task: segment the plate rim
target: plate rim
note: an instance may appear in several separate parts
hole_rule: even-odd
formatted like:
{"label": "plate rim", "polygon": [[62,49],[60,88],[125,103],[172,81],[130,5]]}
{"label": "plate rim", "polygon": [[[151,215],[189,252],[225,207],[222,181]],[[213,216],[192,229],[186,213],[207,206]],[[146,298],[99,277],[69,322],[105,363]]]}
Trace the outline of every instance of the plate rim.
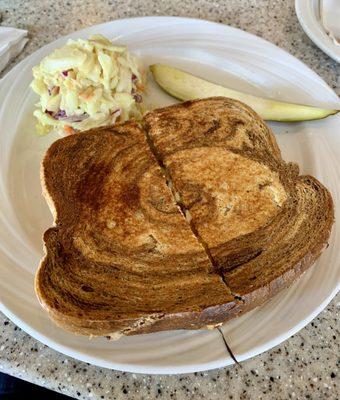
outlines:
{"label": "plate rim", "polygon": [[[34,338],[50,347],[58,352],[85,362],[89,362],[97,366],[135,373],[162,374],[170,374],[187,373],[210,370],[211,369],[225,367],[234,363],[228,356],[221,361],[210,362],[198,365],[189,365],[176,367],[158,366],[154,367],[131,364],[126,364],[114,363],[110,361],[106,362],[93,356],[87,356],[80,352],[69,347],[60,344],[33,329],[4,306],[0,297],[0,310],[17,325]],[[338,292],[340,288],[340,282],[337,286],[316,309],[292,328],[271,340],[264,345],[256,347],[251,351],[251,356],[249,351],[239,358],[240,362],[258,355],[278,345],[296,333],[304,327],[311,321],[325,308]],[[323,79],[301,61],[284,50],[264,39],[243,30],[226,25],[210,21],[194,18],[159,16],[150,16],[146,17],[140,17],[120,19],[117,21],[134,20],[157,19],[186,20],[195,21],[199,23],[216,24],[228,29],[231,29],[256,38],[267,43],[276,49],[292,57],[315,75],[318,80],[322,80],[327,89],[335,93],[328,84],[323,81]],[[32,58],[46,47],[60,41],[64,40],[73,35],[92,28],[113,24],[116,20],[84,28],[61,37],[43,46],[32,53],[14,67],[4,76],[0,82],[1,85],[12,76]]]}

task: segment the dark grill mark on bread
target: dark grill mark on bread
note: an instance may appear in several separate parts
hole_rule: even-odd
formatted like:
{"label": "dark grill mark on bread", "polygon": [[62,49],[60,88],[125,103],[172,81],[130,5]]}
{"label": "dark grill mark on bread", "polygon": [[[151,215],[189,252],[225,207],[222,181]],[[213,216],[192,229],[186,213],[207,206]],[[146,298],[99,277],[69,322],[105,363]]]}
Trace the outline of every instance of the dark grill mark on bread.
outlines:
{"label": "dark grill mark on bread", "polygon": [[216,119],[212,120],[212,126],[207,129],[203,134],[208,136],[213,133],[218,129],[220,128],[221,124],[220,120],[214,120]]}
{"label": "dark grill mark on bread", "polygon": [[96,164],[92,163],[86,172],[85,176],[79,183],[76,194],[77,198],[81,203],[85,203],[85,205],[97,210],[100,205],[100,201],[103,197],[105,186],[105,181],[109,174],[110,170],[110,165],[104,162]]}
{"label": "dark grill mark on bread", "polygon": [[82,285],[81,288],[83,291],[88,292],[93,292],[94,290],[91,286],[87,285]]}
{"label": "dark grill mark on bread", "polygon": [[[140,195],[138,186],[134,184],[134,185],[125,186],[121,191],[120,196],[117,200],[121,203],[126,205],[129,207],[133,208],[137,208],[140,202]],[[113,202],[116,199],[112,199]]]}
{"label": "dark grill mark on bread", "polygon": [[242,253],[235,254],[234,256],[230,255],[223,266],[223,270],[222,272],[223,274],[228,271],[228,272],[234,270],[240,266],[250,261],[254,260],[263,253],[263,249],[253,251],[255,250],[251,249],[245,249],[245,250],[242,255]]}

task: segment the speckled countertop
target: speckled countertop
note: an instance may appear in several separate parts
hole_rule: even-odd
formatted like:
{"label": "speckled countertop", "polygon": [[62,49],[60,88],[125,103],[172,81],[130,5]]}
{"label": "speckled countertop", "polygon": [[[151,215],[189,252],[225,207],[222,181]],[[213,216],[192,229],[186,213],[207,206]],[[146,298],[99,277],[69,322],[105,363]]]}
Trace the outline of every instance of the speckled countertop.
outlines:
{"label": "speckled countertop", "polygon": [[[339,381],[340,373],[339,329],[340,295],[309,325],[293,337],[274,349],[242,364],[243,368],[233,367],[208,372],[173,376],[138,375],[102,369],[66,357],[37,342],[0,314],[0,371],[10,374],[77,398],[86,399],[191,399],[195,398],[224,399],[335,399],[340,397]],[[201,0],[135,1],[131,0],[111,1],[97,0],[93,1],[31,0],[0,0],[0,19],[2,25],[28,29],[30,40],[24,51],[6,70],[38,48],[60,36],[87,26],[119,18],[149,15],[176,15],[202,18],[231,25],[263,37],[285,49],[308,65],[328,82],[340,94],[340,66],[314,46],[302,30],[295,15],[293,0],[225,0],[219,1]]]}

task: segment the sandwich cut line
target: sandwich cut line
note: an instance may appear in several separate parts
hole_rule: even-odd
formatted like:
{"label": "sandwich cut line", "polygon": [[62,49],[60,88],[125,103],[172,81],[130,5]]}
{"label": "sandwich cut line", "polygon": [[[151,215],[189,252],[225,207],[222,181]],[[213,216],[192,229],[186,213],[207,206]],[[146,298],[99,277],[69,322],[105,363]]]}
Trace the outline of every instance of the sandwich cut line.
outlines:
{"label": "sandwich cut line", "polygon": [[[141,129],[145,132],[147,143],[165,177],[167,186],[168,186],[172,194],[174,202],[176,203],[179,209],[181,214],[186,222],[189,226],[198,243],[203,249],[209,260],[212,267],[213,272],[219,275],[224,284],[234,298],[234,299],[239,301],[243,301],[241,297],[234,294],[231,290],[227,283],[222,271],[218,267],[215,263],[209,248],[207,244],[202,238],[199,233],[193,221],[189,210],[185,206],[182,200],[181,194],[177,191],[172,179],[170,172],[166,167],[149,134],[147,127],[142,127],[145,129]],[[237,365],[241,367],[240,363],[238,361],[229,345],[225,336],[219,326],[217,329],[222,338],[223,343],[228,353],[232,359]]]}
{"label": "sandwich cut line", "polygon": [[221,268],[219,268],[212,255],[207,243],[203,239],[199,233],[192,219],[190,212],[186,207],[183,201],[180,193],[175,186],[169,170],[166,166],[161,157],[148,131],[147,126],[143,126],[143,131],[145,134],[147,143],[165,177],[167,186],[168,186],[172,194],[174,202],[176,203],[184,219],[189,226],[198,243],[202,247],[210,262],[213,272],[220,276],[223,282],[234,298],[239,301],[243,301],[242,297],[237,295],[232,292],[228,284]]}
{"label": "sandwich cut line", "polygon": [[[219,275],[235,300],[245,303],[244,293],[231,285],[228,274],[235,272],[249,262],[258,258],[266,250],[271,232],[271,227],[276,219],[280,220],[279,216],[289,194],[287,181],[292,176],[298,175],[297,165],[286,164],[282,159],[281,154],[273,134],[261,119],[249,108],[243,104],[226,98],[216,97],[210,99],[190,101],[155,110],[144,117],[144,129],[147,135],[150,148],[171,185],[171,190],[184,218],[188,221],[193,234],[201,245],[210,261],[215,273]],[[204,220],[211,210],[199,205],[200,200],[196,200],[194,192],[202,193],[205,204],[209,203],[209,197],[215,196],[209,185],[199,186],[202,182],[209,182],[209,175],[217,169],[218,186],[224,190],[229,186],[231,194],[218,197],[220,193],[216,194],[217,206],[220,210],[224,206],[224,217],[231,214],[232,218],[217,218],[217,221]],[[230,182],[223,179],[224,169],[219,173],[222,164],[233,172]],[[189,162],[201,178],[191,180],[190,169],[185,167]],[[212,149],[213,154],[206,163],[204,149]],[[235,176],[244,181],[245,185],[240,188],[236,182]],[[234,191],[243,200],[243,204],[233,198]],[[235,231],[241,228],[240,241],[236,240]],[[247,217],[244,212],[251,209],[254,217]],[[237,216],[242,223],[240,228],[235,221]],[[226,239],[222,244],[222,251],[218,250],[222,238]],[[262,211],[268,203],[269,208]],[[251,240],[258,237],[258,242]],[[189,186],[185,185],[188,179]]]}

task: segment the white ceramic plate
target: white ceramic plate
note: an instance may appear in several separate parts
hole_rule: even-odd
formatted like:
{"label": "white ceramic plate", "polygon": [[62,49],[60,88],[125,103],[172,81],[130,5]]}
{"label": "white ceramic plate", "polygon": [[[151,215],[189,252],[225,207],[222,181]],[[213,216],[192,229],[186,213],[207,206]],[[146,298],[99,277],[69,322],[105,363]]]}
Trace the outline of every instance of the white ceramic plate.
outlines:
{"label": "white ceramic plate", "polygon": [[[0,84],[0,163],[0,309],[19,326],[35,338],[62,353],[96,365],[127,371],[150,373],[184,373],[221,367],[232,363],[217,331],[174,331],[123,338],[115,343],[100,338],[91,340],[64,332],[51,322],[36,300],[33,287],[34,275],[42,254],[42,233],[53,221],[41,193],[39,177],[39,165],[45,151],[56,138],[55,136],[35,137],[32,111],[36,98],[29,88],[32,67],[53,49],[63,44],[67,38],[62,38],[38,51],[16,67]],[[259,38],[234,28],[205,21],[166,17],[151,17],[115,21],[83,30],[68,36],[73,38],[86,37],[93,33],[100,33],[127,45],[143,59],[146,65],[156,62],[169,63],[196,73],[213,81],[256,94],[297,102],[333,107],[339,107],[338,97],[317,75],[299,61],[275,46]],[[228,340],[238,359],[245,360],[271,348],[286,339],[306,325],[326,306],[338,290],[340,257],[339,246],[339,208],[337,208],[337,221],[329,246],[316,265],[288,290],[284,291],[264,306],[226,324],[223,329]],[[336,204],[340,194],[339,180],[340,162],[340,116],[334,116],[321,121],[290,124],[272,124],[285,158],[299,162],[303,173],[310,173],[316,176],[331,189]],[[160,105],[170,104],[174,100],[151,83],[149,91],[150,103]]]}
{"label": "white ceramic plate", "polygon": [[305,32],[309,37],[319,48],[336,61],[340,64],[340,46],[335,44],[333,40],[327,34],[318,17],[319,13],[318,8],[318,0],[295,0],[295,8],[297,16],[302,27]]}

